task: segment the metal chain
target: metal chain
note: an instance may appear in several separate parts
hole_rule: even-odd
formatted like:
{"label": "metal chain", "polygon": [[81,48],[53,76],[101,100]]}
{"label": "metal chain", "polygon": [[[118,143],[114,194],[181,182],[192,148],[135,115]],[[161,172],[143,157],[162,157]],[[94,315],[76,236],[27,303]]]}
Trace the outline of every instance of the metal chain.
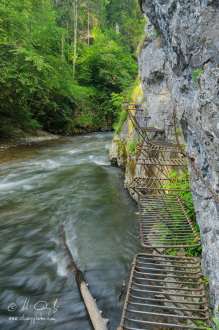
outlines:
{"label": "metal chain", "polygon": [[188,160],[197,176],[200,180],[207,190],[215,200],[219,203],[219,197],[209,186],[203,178],[201,174],[196,166],[194,162],[195,160],[193,157],[189,156],[189,154],[184,150],[182,148],[179,142],[178,136],[176,130],[176,122],[175,118],[176,116],[174,112],[173,114],[173,121],[175,134],[178,147],[181,152]]}

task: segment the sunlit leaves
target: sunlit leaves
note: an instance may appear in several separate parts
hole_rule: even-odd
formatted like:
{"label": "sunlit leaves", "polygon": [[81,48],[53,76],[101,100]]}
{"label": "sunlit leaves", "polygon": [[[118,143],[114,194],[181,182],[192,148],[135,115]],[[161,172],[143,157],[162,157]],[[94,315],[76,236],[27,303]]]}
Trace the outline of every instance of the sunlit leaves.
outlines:
{"label": "sunlit leaves", "polygon": [[[0,3],[0,68],[1,72],[0,81],[0,130],[5,131],[4,125],[6,121],[15,126],[27,129],[36,127],[40,124],[44,129],[54,132],[70,132],[78,126],[98,129],[102,126],[106,126],[106,120],[110,127],[116,117],[120,107],[117,97],[137,74],[137,63],[131,56],[129,47],[125,46],[125,35],[126,43],[130,44],[129,34],[140,29],[139,19],[136,8],[131,8],[128,3],[120,3],[123,11],[119,14],[117,0],[84,0],[80,2],[79,10],[76,73],[76,80],[72,79],[73,46],[74,40],[74,2],[70,0],[8,0]],[[119,24],[120,32],[116,34],[115,27],[115,19]],[[134,0],[130,0],[132,5]]]}

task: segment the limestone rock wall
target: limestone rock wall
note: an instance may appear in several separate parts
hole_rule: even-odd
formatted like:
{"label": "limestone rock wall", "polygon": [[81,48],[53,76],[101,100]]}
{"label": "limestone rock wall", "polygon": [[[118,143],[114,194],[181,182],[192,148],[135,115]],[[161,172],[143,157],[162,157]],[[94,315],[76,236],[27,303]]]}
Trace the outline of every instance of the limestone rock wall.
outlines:
{"label": "limestone rock wall", "polygon": [[[158,61],[158,66],[163,68],[167,85],[171,95],[172,105],[176,112],[177,118],[180,124],[188,153],[195,158],[195,162],[204,179],[215,192],[219,194],[219,156],[218,152],[219,140],[219,34],[219,0],[142,0],[142,8],[162,39],[162,51],[154,54],[152,45],[146,47],[142,52],[139,62],[144,89],[147,89],[146,85],[150,82],[150,74],[147,62],[153,53],[153,69]],[[219,295],[219,204],[211,197],[193,172],[191,170],[191,185],[198,222],[200,228],[203,250],[202,271],[209,276],[210,292],[210,299],[214,310],[218,315]],[[160,120],[168,121],[168,114],[162,113]]]}

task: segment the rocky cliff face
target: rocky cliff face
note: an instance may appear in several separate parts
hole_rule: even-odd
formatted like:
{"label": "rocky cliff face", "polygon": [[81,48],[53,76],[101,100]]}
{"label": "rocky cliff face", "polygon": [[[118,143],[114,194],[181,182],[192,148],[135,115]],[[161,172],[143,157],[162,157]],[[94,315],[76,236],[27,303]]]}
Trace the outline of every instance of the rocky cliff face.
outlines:
{"label": "rocky cliff face", "polygon": [[[150,70],[152,65],[147,63],[153,55],[153,68],[157,65],[155,71],[157,79],[164,75],[171,96],[172,104],[182,131],[188,153],[195,158],[195,162],[203,177],[212,189],[218,194],[219,190],[219,156],[218,152],[219,140],[219,62],[219,0],[142,0],[142,6],[143,10],[157,31],[162,40],[162,50],[154,53],[152,44],[148,45],[142,52],[140,60],[140,67],[144,91],[148,90],[146,84],[152,87]],[[215,312],[218,313],[219,297],[219,205],[207,192],[192,170],[191,175],[191,185],[198,222],[200,228],[203,250],[202,271],[209,276],[210,292],[210,299]],[[160,114],[164,121],[169,119],[167,114]],[[166,112],[170,114],[170,108]]]}
{"label": "rocky cliff face", "polygon": [[[143,108],[144,114],[152,117],[146,125],[160,127],[165,129],[165,135],[160,138],[173,140],[173,131],[172,114],[174,109],[176,113],[177,122],[180,126],[188,154],[195,158],[195,164],[205,180],[214,191],[219,195],[219,155],[218,151],[219,141],[219,36],[219,0],[142,0],[142,8],[150,21],[147,26],[148,36],[145,41],[139,60],[139,68],[145,100]],[[202,272],[209,276],[210,294],[210,300],[215,312],[218,316],[219,293],[219,204],[212,198],[194,172],[190,169],[191,186],[198,223],[200,228],[203,251],[202,260]],[[127,167],[126,183],[130,181],[135,174],[144,175],[141,169],[132,167],[137,155],[133,156],[129,154],[128,161],[132,166]],[[117,137],[118,142],[124,137],[124,143],[135,136],[128,133],[127,122],[122,131]],[[118,164],[120,158],[117,153]]]}

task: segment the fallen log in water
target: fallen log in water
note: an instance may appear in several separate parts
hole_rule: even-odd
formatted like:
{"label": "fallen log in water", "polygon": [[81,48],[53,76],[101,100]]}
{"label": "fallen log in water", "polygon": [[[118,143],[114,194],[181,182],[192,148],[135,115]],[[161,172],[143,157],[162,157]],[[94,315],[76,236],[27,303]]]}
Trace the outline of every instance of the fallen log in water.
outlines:
{"label": "fallen log in water", "polygon": [[79,289],[82,296],[90,317],[92,323],[95,330],[107,330],[107,325],[109,321],[110,320],[102,318],[101,313],[103,312],[99,311],[99,310],[94,298],[92,296],[85,281],[83,274],[77,267],[74,261],[70,250],[68,246],[66,241],[66,237],[64,225],[62,227],[62,239],[64,248],[66,253],[68,257],[68,260],[69,266],[71,270],[75,277],[77,285]]}

